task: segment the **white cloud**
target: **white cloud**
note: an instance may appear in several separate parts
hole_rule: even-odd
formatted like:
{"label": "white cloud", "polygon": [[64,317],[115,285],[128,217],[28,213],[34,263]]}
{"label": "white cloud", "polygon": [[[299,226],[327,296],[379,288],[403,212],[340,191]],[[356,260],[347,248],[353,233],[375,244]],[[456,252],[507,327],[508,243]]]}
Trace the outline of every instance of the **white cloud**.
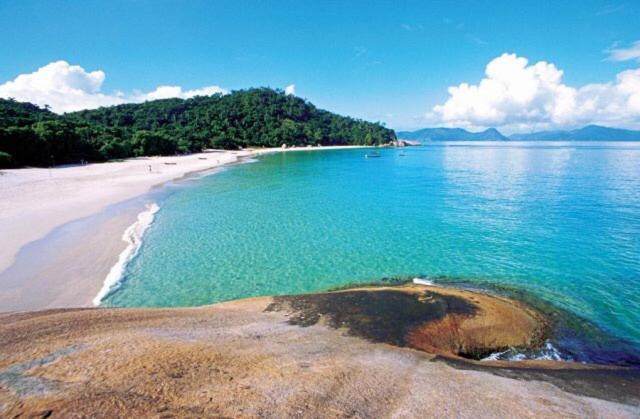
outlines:
{"label": "white cloud", "polygon": [[13,80],[0,85],[0,96],[5,98],[12,97],[20,101],[28,101],[42,106],[49,105],[55,112],[65,112],[73,110],[113,105],[125,102],[124,98],[119,94],[107,95],[100,93],[100,89],[105,77],[104,72],[99,71],[86,72],[81,66],[71,65],[64,61],[57,61],[48,64],[29,74],[21,74]]}
{"label": "white cloud", "polygon": [[146,100],[151,100],[171,98],[181,98],[185,99],[197,96],[207,96],[215,94],[227,94],[228,91],[218,86],[208,86],[198,89],[183,91],[182,87],[178,86],[160,86],[153,91],[147,93],[140,96]]}
{"label": "white cloud", "polygon": [[285,94],[288,95],[295,95],[296,93],[296,88],[295,84],[291,84],[285,87]]}
{"label": "white cloud", "polygon": [[225,94],[229,92],[218,86],[208,86],[198,89],[184,91],[181,86],[161,86],[148,93],[139,92],[128,94],[117,92],[109,94],[100,92],[105,78],[105,73],[99,70],[88,72],[80,66],[70,64],[62,60],[47,64],[34,72],[20,75],[13,80],[0,84],[0,97],[7,98],[14,98],[19,101],[26,101],[42,106],[49,105],[54,112],[62,113],[84,109],[89,109],[124,103],[175,97],[183,98],[220,93]]}
{"label": "white cloud", "polygon": [[609,55],[608,59],[612,61],[618,61],[616,62],[634,60],[640,61],[640,41],[635,41],[630,47],[626,48],[612,48],[606,51]]}
{"label": "white cloud", "polygon": [[429,122],[452,126],[463,126],[477,128],[495,126],[510,131],[572,127],[582,124],[593,123],[634,128],[640,128],[640,69],[628,70],[618,74],[615,81],[603,84],[592,84],[577,88],[562,83],[563,72],[554,65],[543,61],[530,65],[527,59],[513,54],[504,54],[492,60],[486,67],[485,77],[476,85],[465,83],[448,88],[449,97],[445,103],[434,107],[427,115]]}

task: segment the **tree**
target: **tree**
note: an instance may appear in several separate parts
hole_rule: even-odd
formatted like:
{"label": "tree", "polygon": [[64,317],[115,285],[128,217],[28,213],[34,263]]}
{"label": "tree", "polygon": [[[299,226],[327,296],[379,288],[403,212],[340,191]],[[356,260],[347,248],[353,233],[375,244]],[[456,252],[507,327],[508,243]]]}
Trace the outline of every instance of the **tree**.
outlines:
{"label": "tree", "polygon": [[142,130],[134,133],[131,144],[132,145],[134,154],[138,156],[159,155],[168,155],[175,154],[177,150],[177,143],[171,138],[163,133]]}
{"label": "tree", "polygon": [[285,95],[282,91],[263,88],[236,91],[226,95],[201,96],[188,99],[165,99],[136,104],[126,104],[59,115],[31,104],[0,99],[0,151],[10,154],[14,165],[48,166],[52,154],[57,164],[82,160],[97,161],[134,156],[196,152],[209,147],[231,149],[242,147],[276,147],[284,143],[295,145],[383,144],[395,139],[395,133],[381,125],[338,115],[319,109],[301,98]]}
{"label": "tree", "polygon": [[8,153],[0,151],[0,169],[5,168],[10,168],[14,166],[12,160],[12,156]]}

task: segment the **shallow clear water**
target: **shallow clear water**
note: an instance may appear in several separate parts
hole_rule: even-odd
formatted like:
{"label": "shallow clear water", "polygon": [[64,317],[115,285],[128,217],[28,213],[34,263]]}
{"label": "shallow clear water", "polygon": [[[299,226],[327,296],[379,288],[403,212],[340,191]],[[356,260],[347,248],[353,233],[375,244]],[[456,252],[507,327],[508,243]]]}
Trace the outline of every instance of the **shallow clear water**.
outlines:
{"label": "shallow clear water", "polygon": [[125,285],[108,297],[106,304],[121,306],[174,306],[197,305],[250,296],[306,292],[352,283],[399,276],[453,277],[473,281],[517,286],[595,323],[608,332],[640,346],[640,143],[569,143],[543,142],[493,143],[446,143],[417,148],[380,150],[382,158],[364,159],[365,149],[283,153],[264,156],[255,163],[239,165],[181,187],[160,201],[161,207],[136,259],[128,266]]}

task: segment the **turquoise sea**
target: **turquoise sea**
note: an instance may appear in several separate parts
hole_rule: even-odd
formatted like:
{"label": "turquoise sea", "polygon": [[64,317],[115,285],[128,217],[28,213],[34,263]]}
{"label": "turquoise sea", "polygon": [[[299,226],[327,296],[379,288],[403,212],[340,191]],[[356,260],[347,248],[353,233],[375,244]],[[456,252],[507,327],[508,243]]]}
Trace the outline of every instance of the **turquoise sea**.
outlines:
{"label": "turquoise sea", "polygon": [[445,142],[413,148],[380,150],[381,158],[364,158],[364,149],[277,153],[156,192],[159,209],[138,253],[125,270],[123,285],[107,297],[103,304],[115,306],[193,306],[252,296],[309,292],[357,282],[374,282],[386,277],[425,277],[441,281],[520,290],[571,314],[608,337],[612,341],[584,343],[578,332],[563,332],[561,345],[580,360],[578,346],[609,347],[611,357],[624,357],[640,347],[640,142]]}

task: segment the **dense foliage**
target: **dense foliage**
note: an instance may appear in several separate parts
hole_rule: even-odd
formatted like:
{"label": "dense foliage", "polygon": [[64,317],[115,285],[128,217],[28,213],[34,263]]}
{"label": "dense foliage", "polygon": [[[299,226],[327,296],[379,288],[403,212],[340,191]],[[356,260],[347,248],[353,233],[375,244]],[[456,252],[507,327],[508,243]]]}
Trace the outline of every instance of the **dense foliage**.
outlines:
{"label": "dense foliage", "polygon": [[200,151],[206,148],[237,149],[241,147],[276,147],[282,145],[342,145],[353,144],[370,145],[386,143],[395,139],[395,133],[379,124],[340,116],[317,108],[302,99],[275,90],[261,88],[233,92],[227,95],[206,96],[189,99],[165,99],[136,104],[128,104],[59,115],[31,104],[0,99],[0,167],[43,166],[81,161],[97,161],[143,155],[167,155]]}

